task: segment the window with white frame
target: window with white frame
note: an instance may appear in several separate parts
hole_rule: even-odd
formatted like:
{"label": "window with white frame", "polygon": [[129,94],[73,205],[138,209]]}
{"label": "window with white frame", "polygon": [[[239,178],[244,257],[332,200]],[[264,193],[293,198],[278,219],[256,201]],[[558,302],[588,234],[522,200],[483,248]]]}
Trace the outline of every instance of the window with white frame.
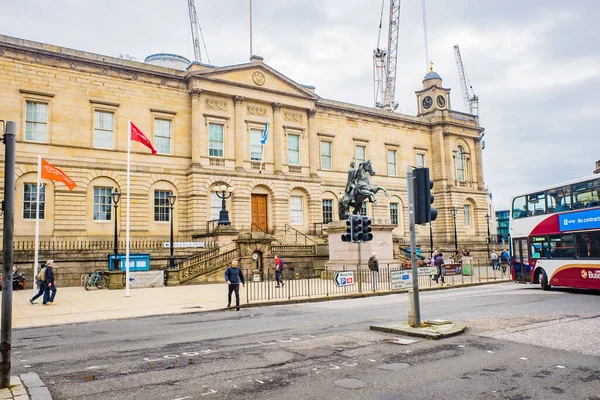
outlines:
{"label": "window with white frame", "polygon": [[154,222],[170,222],[170,208],[168,196],[173,192],[166,190],[154,190]]}
{"label": "window with white frame", "polygon": [[211,220],[215,220],[219,219],[220,216],[220,212],[222,208],[222,199],[221,199],[216,195],[218,194],[214,191],[210,193],[210,213],[211,211],[210,218]]}
{"label": "window with white frame", "polygon": [[302,225],[303,223],[303,197],[299,196],[293,196],[290,198],[291,208],[291,224]]}
{"label": "window with white frame", "polygon": [[466,180],[465,179],[465,165],[464,150],[462,146],[458,146],[456,152],[455,158],[456,166],[456,174],[457,180],[462,181]]}
{"label": "window with white frame", "polygon": [[111,198],[112,188],[108,187],[94,187],[93,215],[93,221],[107,221],[111,220]]}
{"label": "window with white frame", "polygon": [[209,123],[209,157],[224,157],[224,124]]}
{"label": "window with white frame", "polygon": [[94,115],[94,129],[93,146],[94,148],[109,149],[113,149],[114,120],[114,113],[112,112],[95,110]]}
{"label": "window with white frame", "polygon": [[251,147],[250,150],[251,154],[250,155],[251,161],[262,161],[262,147],[261,139],[263,131],[256,129],[250,129],[251,143],[250,142]]}
{"label": "window with white frame", "polygon": [[322,202],[323,223],[327,224],[333,221],[333,200],[329,199],[323,199]]}
{"label": "window with white frame", "polygon": [[365,202],[363,202],[361,206],[361,208],[359,212],[360,215],[367,216],[367,203]]}
{"label": "window with white frame", "polygon": [[26,101],[25,137],[26,141],[47,142],[48,118],[48,104],[39,102]]}
{"label": "window with white frame", "polygon": [[465,204],[464,207],[464,226],[466,227],[470,227],[472,224],[472,209],[471,205],[467,204]]}
{"label": "window with white frame", "polygon": [[398,208],[399,204],[397,203],[390,203],[390,216],[391,224],[396,225],[398,225],[399,222],[398,217]]}
{"label": "window with white frame", "polygon": [[356,145],[355,148],[355,155],[356,165],[357,169],[360,163],[365,161],[366,159],[366,147],[362,145]]}
{"label": "window with white frame", "polygon": [[394,150],[389,150],[387,151],[388,163],[388,175],[391,176],[397,176],[397,169],[396,156],[397,152]]}
{"label": "window with white frame", "polygon": [[288,165],[300,165],[300,136],[293,134],[288,134],[287,138],[288,146]]}
{"label": "window with white frame", "polygon": [[332,168],[332,143],[329,141],[321,141],[320,145],[321,161],[321,169],[326,170],[331,170]]}
{"label": "window with white frame", "polygon": [[[38,186],[34,183],[25,183],[24,186],[23,209],[23,219],[35,219],[37,195],[36,186]],[[40,189],[39,198],[39,219],[45,219],[45,185],[44,183]]]}
{"label": "window with white frame", "polygon": [[171,154],[171,133],[172,121],[167,119],[155,118],[154,123],[155,124],[154,135],[155,143],[154,143],[157,153],[164,154]]}
{"label": "window with white frame", "polygon": [[421,168],[425,167],[425,154],[421,153],[417,153],[416,156],[416,166],[417,168]]}

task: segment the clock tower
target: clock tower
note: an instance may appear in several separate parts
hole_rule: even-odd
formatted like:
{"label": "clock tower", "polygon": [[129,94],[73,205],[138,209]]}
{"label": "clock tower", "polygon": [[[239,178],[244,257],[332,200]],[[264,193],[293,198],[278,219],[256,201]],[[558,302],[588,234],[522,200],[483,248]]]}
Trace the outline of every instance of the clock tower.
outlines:
{"label": "clock tower", "polygon": [[417,101],[418,116],[434,116],[436,111],[446,110],[450,109],[450,97],[449,95],[450,89],[442,87],[442,79],[437,73],[433,71],[433,63],[431,63],[430,70],[425,76],[423,80],[423,90],[416,91]]}

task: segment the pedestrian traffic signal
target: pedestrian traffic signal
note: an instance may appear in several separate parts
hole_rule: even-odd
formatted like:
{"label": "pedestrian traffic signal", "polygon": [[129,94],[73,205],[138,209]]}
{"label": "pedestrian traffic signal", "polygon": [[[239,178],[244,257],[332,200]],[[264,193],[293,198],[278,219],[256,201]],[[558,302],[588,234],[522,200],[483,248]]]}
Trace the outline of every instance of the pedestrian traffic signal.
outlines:
{"label": "pedestrian traffic signal", "polygon": [[415,224],[424,224],[432,221],[437,218],[437,210],[430,205],[434,203],[434,196],[430,194],[434,184],[429,178],[429,168],[416,168],[413,172],[413,202],[414,200],[413,208],[415,211]]}
{"label": "pedestrian traffic signal", "polygon": [[363,241],[363,223],[362,216],[358,215],[350,215],[352,230],[352,242],[359,242]]}
{"label": "pedestrian traffic signal", "polygon": [[373,234],[370,232],[372,231],[371,224],[372,223],[371,219],[367,216],[362,216],[363,240],[365,242],[367,242],[373,240]]}
{"label": "pedestrian traffic signal", "polygon": [[346,230],[346,234],[342,234],[342,241],[345,242],[351,242],[352,240],[352,220],[350,216],[346,222],[347,227]]}

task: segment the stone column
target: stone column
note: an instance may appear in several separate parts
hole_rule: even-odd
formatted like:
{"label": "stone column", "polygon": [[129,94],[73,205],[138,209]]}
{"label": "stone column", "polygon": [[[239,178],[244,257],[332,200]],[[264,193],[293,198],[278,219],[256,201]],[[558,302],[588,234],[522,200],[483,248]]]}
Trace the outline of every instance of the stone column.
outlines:
{"label": "stone column", "polygon": [[308,121],[308,126],[309,148],[309,168],[310,176],[317,176],[317,170],[320,164],[319,159],[320,148],[315,125],[315,121],[316,109],[307,109]]}
{"label": "stone column", "polygon": [[189,90],[189,93],[192,98],[192,103],[191,136],[192,149],[191,150],[192,164],[201,165],[201,156],[206,154],[202,152],[204,140],[202,120],[202,115],[200,103],[200,96],[203,90],[201,89],[194,87]]}
{"label": "stone column", "polygon": [[482,162],[482,139],[478,137],[475,141],[475,149],[476,159],[473,166],[476,170],[477,184],[477,189],[482,190],[484,189],[483,169]]}
{"label": "stone column", "polygon": [[274,147],[273,151],[274,155],[274,172],[279,174],[283,173],[282,166],[282,159],[284,152],[283,142],[282,121],[281,111],[282,103],[272,103],[273,115],[273,139]]}
{"label": "stone column", "polygon": [[234,104],[234,119],[235,117],[234,126],[235,157],[235,170],[244,170],[243,163],[245,156],[245,148],[244,144],[245,142],[244,138],[247,136],[244,131],[243,118],[243,110],[242,105],[244,97],[235,95],[237,96],[233,96]]}

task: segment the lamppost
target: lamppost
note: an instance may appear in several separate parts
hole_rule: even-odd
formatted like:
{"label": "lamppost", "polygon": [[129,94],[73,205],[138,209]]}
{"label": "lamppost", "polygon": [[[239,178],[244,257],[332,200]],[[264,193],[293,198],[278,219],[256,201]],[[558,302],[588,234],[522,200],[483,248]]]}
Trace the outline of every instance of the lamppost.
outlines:
{"label": "lamppost", "polygon": [[118,230],[117,213],[118,203],[120,199],[121,194],[116,187],[111,194],[111,197],[114,209],[114,255],[113,266],[112,271],[116,271],[120,270],[120,265],[118,257]]}
{"label": "lamppost", "polygon": [[228,216],[228,212],[226,209],[226,200],[232,196],[234,188],[223,185],[216,188],[216,196],[222,200],[222,208],[220,211],[218,225],[230,225],[231,223]]}
{"label": "lamppost", "polygon": [[491,217],[488,212],[485,216],[487,223],[487,250],[488,256],[489,258],[490,250],[490,244],[491,240],[490,233],[490,226],[489,222]]}
{"label": "lamppost", "polygon": [[171,269],[175,267],[174,262],[174,248],[173,225],[173,210],[176,198],[176,197],[177,196],[172,193],[168,194],[168,199],[170,211],[170,247],[169,268],[172,268]]}
{"label": "lamppost", "polygon": [[458,252],[457,235],[456,220],[457,210],[454,206],[451,208],[452,218],[453,216],[454,231],[455,251],[455,257]]}

